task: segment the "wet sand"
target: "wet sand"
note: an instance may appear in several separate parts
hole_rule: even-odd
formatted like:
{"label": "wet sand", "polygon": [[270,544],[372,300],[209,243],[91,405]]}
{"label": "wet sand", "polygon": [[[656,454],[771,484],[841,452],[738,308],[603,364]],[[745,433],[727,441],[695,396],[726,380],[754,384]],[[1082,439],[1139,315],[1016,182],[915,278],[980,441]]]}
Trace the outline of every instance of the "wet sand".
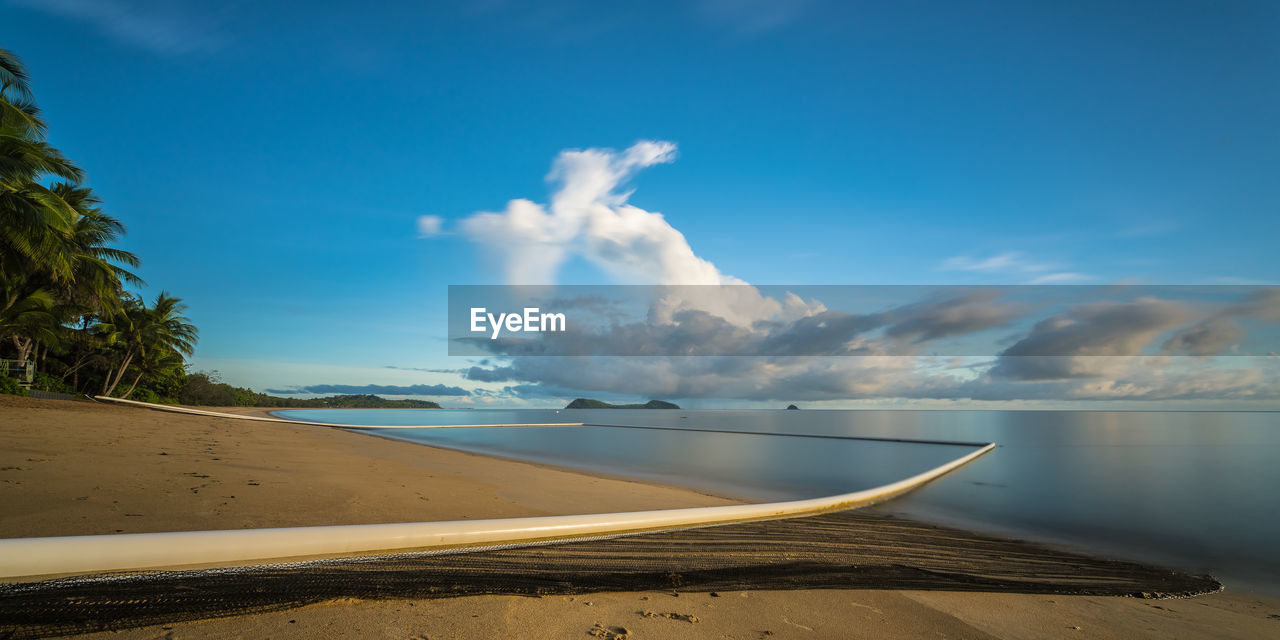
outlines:
{"label": "wet sand", "polygon": [[91,403],[28,399],[0,395],[0,476],[5,512],[0,518],[0,537],[20,537],[452,520],[551,515],[730,504],[730,500],[687,490],[400,442],[336,429],[205,417]]}
{"label": "wet sand", "polygon": [[[131,408],[0,396],[0,535],[7,537],[491,518],[726,504],[732,501],[688,490],[416,445],[331,429],[180,415]],[[1233,591],[1177,600],[921,589],[882,590],[860,585],[854,588],[727,589],[714,595],[694,589],[607,590],[573,595],[484,595],[441,598],[329,599],[321,603],[225,617],[158,624],[110,632],[112,638],[175,637],[333,637],[337,638],[616,637],[625,629],[631,638],[942,637],[1266,637],[1280,634],[1280,600]],[[930,562],[930,546],[906,549]]]}

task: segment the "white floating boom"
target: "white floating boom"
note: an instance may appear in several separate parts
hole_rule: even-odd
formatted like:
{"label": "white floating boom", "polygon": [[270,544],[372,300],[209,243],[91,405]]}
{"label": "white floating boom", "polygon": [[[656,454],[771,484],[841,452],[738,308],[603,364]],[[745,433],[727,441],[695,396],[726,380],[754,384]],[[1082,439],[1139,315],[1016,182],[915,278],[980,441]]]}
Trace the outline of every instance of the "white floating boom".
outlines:
{"label": "white floating boom", "polygon": [[[459,548],[586,537],[772,519],[851,509],[878,503],[921,486],[993,450],[995,443],[988,443],[963,456],[912,477],[875,488],[819,498],[781,502],[617,513],[435,522],[102,535],[0,539],[0,579],[206,565],[257,564],[298,557],[372,555],[436,549]],[[221,413],[110,399],[114,401],[152,408],[226,418],[299,423],[295,421]],[[447,425],[474,427],[491,425]]]}

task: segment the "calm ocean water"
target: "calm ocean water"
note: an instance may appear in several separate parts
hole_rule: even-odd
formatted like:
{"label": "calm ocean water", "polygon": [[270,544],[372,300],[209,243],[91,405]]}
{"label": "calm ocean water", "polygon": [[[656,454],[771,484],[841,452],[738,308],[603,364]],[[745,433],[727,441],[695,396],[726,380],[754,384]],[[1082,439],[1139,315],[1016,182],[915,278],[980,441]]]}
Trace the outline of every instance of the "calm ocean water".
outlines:
{"label": "calm ocean water", "polygon": [[[1280,592],[1280,413],[1256,412],[726,411],[606,410],[602,411],[296,410],[277,413],[298,419],[368,425],[471,424],[568,421],[799,434],[844,435],[997,442],[998,449],[934,483],[875,509],[917,518],[1213,574],[1229,585]],[[430,444],[687,485],[746,498],[766,500],[820,496],[866,488],[904,478],[970,451],[966,447],[749,435],[588,427],[505,429],[389,430],[380,434]]]}

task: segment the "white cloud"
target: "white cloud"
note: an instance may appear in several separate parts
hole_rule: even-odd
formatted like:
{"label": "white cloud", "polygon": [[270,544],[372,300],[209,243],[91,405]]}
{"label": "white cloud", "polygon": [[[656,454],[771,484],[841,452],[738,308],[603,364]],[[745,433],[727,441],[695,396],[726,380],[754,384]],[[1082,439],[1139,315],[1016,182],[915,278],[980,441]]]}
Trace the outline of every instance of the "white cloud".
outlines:
{"label": "white cloud", "polygon": [[1094,278],[1086,274],[1075,272],[1055,271],[1059,266],[1049,263],[1034,261],[1021,252],[1011,251],[980,259],[969,256],[954,256],[943,261],[940,265],[941,269],[947,271],[962,271],[1027,278],[1027,284],[1059,284],[1090,281]]}
{"label": "white cloud", "polygon": [[956,366],[947,362],[931,363],[928,358],[907,356],[824,357],[603,357],[575,358],[547,357],[518,358],[501,371],[503,379],[519,384],[512,388],[559,390],[563,396],[620,393],[643,398],[796,401],[842,401],[892,398],[915,400],[1040,401],[1193,400],[1197,401],[1280,402],[1280,371],[1273,357],[1236,357],[1200,360],[1165,356],[1095,357],[1094,375],[1104,368],[1107,374],[1048,380],[1025,380],[989,375],[983,369],[990,361]]}
{"label": "white cloud", "polygon": [[1092,279],[1092,277],[1085,274],[1074,272],[1056,272],[1038,276],[1030,280],[1028,284],[1060,284],[1084,282]]}
{"label": "white cloud", "polygon": [[945,270],[992,272],[1023,271],[1038,271],[1048,269],[1045,266],[1027,262],[1021,252],[1007,252],[980,260],[967,256],[957,256],[949,258],[943,262],[941,266]]}
{"label": "white cloud", "polygon": [[472,239],[490,249],[493,255],[504,262],[504,276],[509,284],[554,284],[559,268],[573,255],[583,257],[621,282],[675,284],[741,284],[740,280],[721,274],[712,263],[695,255],[684,236],[667,222],[661,213],[647,211],[628,203],[632,192],[623,188],[640,169],[674,161],[677,145],[663,141],[641,141],[621,153],[608,149],[565,150],[557,158],[547,179],[557,185],[548,206],[525,199],[511,200],[504,211],[497,213],[479,212],[463,221],[461,230]]}
{"label": "white cloud", "polygon": [[440,216],[432,215],[424,215],[419,217],[416,224],[419,238],[429,238],[443,234],[443,220]]}
{"label": "white cloud", "polygon": [[[675,161],[677,145],[664,141],[640,141],[624,151],[597,148],[561,151],[547,177],[556,187],[547,206],[525,199],[514,199],[499,213],[479,212],[461,222],[462,233],[488,249],[492,256],[501,262],[507,284],[534,285],[555,284],[561,266],[574,256],[585,259],[621,283],[676,285],[746,285],[743,280],[721,273],[713,263],[695,254],[684,235],[672,226],[661,213],[648,211],[628,203],[633,191],[626,189],[629,180],[642,169]],[[706,311],[742,327],[760,320],[788,321],[825,310],[819,303],[785,295],[781,301],[761,295],[753,286],[702,289],[687,297],[675,291],[654,308],[656,322],[669,322],[676,312],[693,309]]]}

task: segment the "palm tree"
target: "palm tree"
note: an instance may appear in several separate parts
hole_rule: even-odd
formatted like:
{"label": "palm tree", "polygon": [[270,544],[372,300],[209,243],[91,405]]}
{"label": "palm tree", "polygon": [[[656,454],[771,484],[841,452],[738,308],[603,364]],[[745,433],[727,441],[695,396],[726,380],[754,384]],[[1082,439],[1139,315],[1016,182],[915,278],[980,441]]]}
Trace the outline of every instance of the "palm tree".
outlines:
{"label": "palm tree", "polygon": [[145,376],[152,380],[167,373],[184,373],[185,360],[179,352],[171,350],[159,350],[153,349],[146,352],[144,357],[140,358],[135,364],[138,371],[130,386],[120,397],[127,400],[136,388],[140,380]]}
{"label": "palm tree", "polygon": [[[0,311],[0,338],[6,333],[11,334],[21,362],[26,360],[24,355],[32,352],[38,341],[49,347],[58,334],[22,332],[15,316],[19,301],[46,291],[56,296],[58,304],[44,307],[51,317],[41,322],[40,326],[71,324],[79,317],[88,314],[109,314],[121,310],[123,284],[143,284],[137,276],[117,263],[135,266],[140,262],[134,254],[106,245],[124,233],[123,225],[96,206],[100,202],[90,189],[60,182],[50,189],[70,206],[75,215],[69,234],[54,234],[59,246],[59,253],[69,262],[71,279],[59,280],[52,275],[28,269],[17,277],[5,278],[0,290],[9,293],[9,308]],[[25,309],[25,326],[32,326],[31,309]]]}
{"label": "palm tree", "polygon": [[80,391],[80,375],[83,370],[105,370],[111,366],[109,346],[101,332],[95,330],[99,321],[95,315],[81,315],[74,325],[67,324],[60,327],[60,336],[49,345],[60,360],[63,368],[60,376],[61,380],[68,383],[73,390]]}
{"label": "palm tree", "polygon": [[100,210],[100,202],[90,189],[66,181],[47,186],[41,182],[54,176],[77,182],[83,174],[45,141],[46,127],[33,101],[25,68],[14,53],[0,48],[0,339],[11,339],[22,362],[42,343],[46,351],[60,335],[49,328],[66,324],[87,313],[109,313],[119,310],[124,283],[142,283],[127,267],[137,267],[138,259],[131,253],[107,246],[125,233],[122,223]]}
{"label": "palm tree", "polygon": [[[151,359],[158,363],[168,354],[192,355],[199,332],[182,313],[187,308],[179,299],[162,291],[157,297],[153,306],[149,308],[136,298],[129,298],[124,310],[116,314],[114,321],[100,325],[101,330],[107,335],[109,341],[118,344],[120,351],[118,364],[109,370],[103,386],[102,395],[111,396],[131,364],[137,359],[140,365]],[[139,366],[130,393],[146,370],[146,366]]]}
{"label": "palm tree", "polygon": [[14,95],[25,98],[31,98],[29,79],[26,73],[25,68],[17,55],[6,49],[0,48],[0,94],[7,95]]}
{"label": "palm tree", "polygon": [[[26,294],[18,297],[0,317],[0,340],[10,339],[17,352],[17,361],[24,364],[32,353],[37,340],[49,342],[57,339],[60,323],[58,319],[62,312],[55,295],[46,289],[36,289]],[[0,293],[4,293],[4,283],[0,281]]]}
{"label": "palm tree", "polygon": [[0,48],[0,103],[0,122],[20,132],[25,129],[26,135],[42,139],[45,132],[46,126],[33,100],[29,79],[24,66],[18,56],[10,51]]}
{"label": "palm tree", "polygon": [[159,379],[172,374],[194,350],[197,331],[182,314],[186,306],[178,299],[162,291],[151,307],[125,291],[127,286],[143,284],[133,271],[140,262],[134,254],[111,246],[126,232],[120,221],[104,212],[96,195],[81,184],[83,173],[46,140],[46,125],[32,97],[29,77],[19,57],[0,47],[0,347],[14,349],[21,360],[52,353],[63,378],[72,377],[77,389],[81,371],[105,376],[103,394],[112,395],[130,371],[134,376],[125,395],[130,395],[147,375]]}
{"label": "palm tree", "polygon": [[124,266],[135,268],[141,263],[134,253],[107,246],[125,234],[124,225],[117,219],[103,212],[98,206],[101,202],[91,189],[66,183],[56,183],[51,190],[74,211],[75,217],[61,248],[70,261],[72,278],[65,285],[65,292],[68,299],[97,313],[109,312],[119,308],[123,284],[142,285],[143,281]]}
{"label": "palm tree", "polygon": [[[10,278],[27,271],[31,266],[51,274],[57,280],[71,279],[72,264],[59,250],[59,235],[70,231],[75,219],[74,209],[56,193],[42,184],[41,180],[51,176],[78,183],[84,174],[45,140],[45,125],[32,99],[25,69],[17,55],[0,48],[0,274]],[[16,299],[0,300],[0,312],[15,303]]]}

